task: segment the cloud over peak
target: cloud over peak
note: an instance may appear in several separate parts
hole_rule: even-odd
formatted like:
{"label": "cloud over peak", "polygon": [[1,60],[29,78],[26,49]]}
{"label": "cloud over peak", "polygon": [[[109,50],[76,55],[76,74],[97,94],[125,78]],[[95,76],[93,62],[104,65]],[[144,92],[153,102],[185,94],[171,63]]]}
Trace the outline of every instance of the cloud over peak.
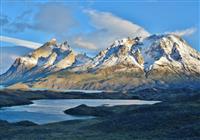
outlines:
{"label": "cloud over peak", "polygon": [[29,48],[33,49],[37,49],[38,47],[42,46],[42,44],[30,41],[20,39],[3,36],[0,36],[0,42],[4,42],[11,43],[15,45],[23,46]]}
{"label": "cloud over peak", "polygon": [[172,32],[166,32],[166,34],[174,34],[180,36],[189,36],[193,34],[197,31],[197,28],[193,27],[189,28],[183,30],[179,30]]}
{"label": "cloud over peak", "polygon": [[[82,48],[93,49],[93,51],[95,47],[100,50],[100,49],[107,48],[109,44],[111,44],[114,40],[119,39],[126,37],[135,37],[137,36],[146,37],[150,35],[145,29],[140,26],[129,21],[114,15],[112,13],[106,12],[102,12],[94,10],[89,9],[91,10],[86,9],[88,10],[84,10],[84,12],[90,19],[90,21],[95,30],[86,34],[81,34],[77,37],[75,37],[74,42],[76,45]],[[81,41],[80,39],[81,37]]]}
{"label": "cloud over peak", "polygon": [[82,37],[77,37],[74,41],[75,44],[82,48],[86,48],[92,50],[97,50],[97,49],[96,45],[91,42],[85,40],[84,41]]}
{"label": "cloud over peak", "polygon": [[125,37],[126,36],[129,35],[134,37],[135,36],[140,36],[145,37],[149,36],[149,34],[145,29],[140,26],[122,18],[112,14],[113,13],[106,12],[102,12],[89,9],[91,10],[85,10],[86,14],[89,16],[94,27],[99,30],[102,30],[119,35],[120,37],[123,33]]}

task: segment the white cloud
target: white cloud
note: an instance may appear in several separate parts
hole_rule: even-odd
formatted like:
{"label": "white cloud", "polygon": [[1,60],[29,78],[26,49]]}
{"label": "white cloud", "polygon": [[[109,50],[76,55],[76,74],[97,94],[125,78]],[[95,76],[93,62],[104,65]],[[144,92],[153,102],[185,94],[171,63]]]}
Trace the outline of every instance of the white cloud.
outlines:
{"label": "white cloud", "polygon": [[2,25],[8,25],[2,29],[9,33],[19,33],[24,32],[27,30],[31,30],[44,32],[52,35],[55,36],[60,39],[63,39],[67,37],[70,31],[79,26],[79,24],[74,15],[72,8],[68,6],[61,2],[49,2],[45,3],[33,4],[33,6],[37,6],[37,8],[34,8],[24,11],[20,14],[13,20],[9,19],[5,16],[4,17],[0,17],[0,23],[2,23]]}
{"label": "white cloud", "polygon": [[192,28],[188,28],[183,30],[179,30],[172,32],[166,32],[166,34],[174,34],[180,36],[189,36],[193,34],[197,31],[197,28],[191,27]]}
{"label": "white cloud", "polygon": [[37,49],[39,47],[43,45],[39,43],[38,43],[25,40],[14,38],[4,36],[0,36],[0,41],[3,42],[11,43],[15,45],[22,46],[33,49]]}
{"label": "white cloud", "polygon": [[82,39],[84,38],[79,37],[75,39],[74,42],[74,43],[83,48],[91,49],[92,50],[96,50],[97,49],[96,45],[90,42],[88,42],[84,40]]}
{"label": "white cloud", "polygon": [[[95,29],[96,30],[87,34],[81,34],[78,36],[74,37],[74,41],[72,42],[74,43],[78,46],[83,48],[94,49],[94,46],[94,44],[97,49],[107,48],[114,40],[124,38],[129,36],[130,37],[135,37],[137,36],[146,37],[150,35],[147,31],[138,25],[135,24],[129,21],[116,16],[111,13],[107,12],[101,12],[94,10],[85,10],[84,12],[88,15],[92,24],[92,25]],[[81,45],[80,42],[80,37],[81,39]],[[79,39],[77,43],[77,38]],[[90,44],[89,46],[87,45]],[[89,47],[92,46],[93,46],[93,47]]]}
{"label": "white cloud", "polygon": [[[32,17],[35,22],[31,24],[27,23],[23,23],[17,24],[15,26],[17,30],[15,31],[22,31],[27,28],[29,29],[33,29],[53,34],[58,40],[62,40],[67,38],[70,43],[72,47],[87,49],[87,51],[95,51],[100,50],[106,48],[113,43],[113,41],[117,39],[121,39],[129,36],[132,37],[140,36],[145,37],[151,35],[147,31],[140,26],[120,17],[108,12],[102,12],[94,10],[83,10],[82,13],[89,17],[89,25],[93,26],[92,31],[88,32],[84,32],[84,30],[80,30],[80,31],[74,34],[70,34],[72,30],[77,28],[75,27],[80,27],[79,24],[83,24],[81,22],[76,20],[77,19],[73,16],[73,12],[68,6],[56,3],[49,3],[45,4],[39,5],[38,10]],[[1,40],[4,41],[19,45],[24,46],[31,48],[35,48],[35,46],[41,46],[33,42],[28,42],[23,40],[15,39],[16,38],[1,37]]]}
{"label": "white cloud", "polygon": [[74,17],[70,8],[71,7],[66,6],[61,3],[50,3],[43,4],[39,6],[38,11],[34,17],[33,18],[35,22],[33,26],[32,24],[32,28],[35,29],[46,32],[55,34],[58,37],[64,38],[62,37],[66,35],[69,31],[70,30],[75,27],[78,26],[78,23]]}
{"label": "white cloud", "polygon": [[129,21],[116,16],[111,13],[107,12],[99,12],[95,10],[85,10],[86,13],[90,18],[93,24],[93,26],[100,30],[104,30],[110,33],[114,33],[120,36],[121,35],[125,35],[136,36],[140,36],[145,37],[149,35],[150,34],[141,27],[140,26],[133,23]]}

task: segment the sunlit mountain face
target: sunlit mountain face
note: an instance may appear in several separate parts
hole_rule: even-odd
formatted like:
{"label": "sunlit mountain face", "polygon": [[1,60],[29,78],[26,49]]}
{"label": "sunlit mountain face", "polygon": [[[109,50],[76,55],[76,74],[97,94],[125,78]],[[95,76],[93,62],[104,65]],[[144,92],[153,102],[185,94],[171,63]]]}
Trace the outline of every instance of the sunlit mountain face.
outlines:
{"label": "sunlit mountain face", "polygon": [[0,74],[1,74],[5,73],[14,62],[16,58],[22,56],[31,52],[32,51],[34,50],[26,47],[18,46],[2,46],[1,48],[0,46],[0,51],[1,55],[0,60],[1,63],[0,68]]}
{"label": "sunlit mountain face", "polygon": [[177,35],[169,34],[164,35],[152,35],[148,37],[140,37],[130,38],[130,37],[115,41],[106,49],[98,53],[94,58],[90,58],[85,54],[75,54],[73,50],[67,42],[61,43],[57,43],[56,39],[51,40],[32,52],[16,59],[15,61],[8,71],[1,76],[2,84],[16,88],[21,87],[50,88],[61,89],[97,89],[117,90],[121,89],[128,90],[135,88],[158,87],[162,86],[162,88],[171,88],[190,87],[194,88],[199,87],[200,79],[199,80],[200,72],[200,53],[196,50],[189,46],[187,42]]}
{"label": "sunlit mountain face", "polygon": [[40,0],[0,0],[0,140],[84,140],[193,140],[200,140],[200,48],[199,41],[200,37],[199,30],[200,4],[199,0],[121,0],[68,0],[64,1]]}
{"label": "sunlit mountain face", "polygon": [[[129,3],[116,2],[111,5],[110,2],[98,2],[92,1],[80,2],[50,2],[46,1],[37,3],[28,1],[23,3],[17,2],[11,2],[3,0],[1,3],[2,7],[0,19],[1,29],[1,36],[5,37],[1,38],[1,42],[10,42],[17,46],[25,46],[25,47],[35,44],[42,44],[52,38],[56,38],[59,42],[63,42],[66,40],[77,53],[86,53],[90,56],[95,56],[101,51],[107,48],[115,40],[129,37],[133,38],[137,36],[141,36],[146,37],[150,35],[172,33],[182,37],[184,39],[194,48],[199,51],[199,20],[198,22],[199,12],[198,1],[187,2],[178,2],[179,4],[170,3],[169,1],[163,2],[127,2]],[[19,39],[30,42],[20,42]],[[5,39],[6,36],[13,39]],[[0,71],[5,71],[4,68]]]}

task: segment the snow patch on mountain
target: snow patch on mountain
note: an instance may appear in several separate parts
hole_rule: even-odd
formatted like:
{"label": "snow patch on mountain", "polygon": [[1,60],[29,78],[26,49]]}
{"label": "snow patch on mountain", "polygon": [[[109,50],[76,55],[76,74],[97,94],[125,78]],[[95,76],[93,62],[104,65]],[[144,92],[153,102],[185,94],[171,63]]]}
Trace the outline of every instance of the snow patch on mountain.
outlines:
{"label": "snow patch on mountain", "polygon": [[58,71],[62,69],[64,69],[72,65],[75,61],[75,55],[71,48],[70,47],[67,42],[66,42],[59,44],[56,41],[56,39],[53,39],[48,42],[44,44],[44,45],[25,56],[17,58],[16,60],[9,70],[4,74],[0,76],[1,79],[6,83],[10,81],[23,80],[28,78],[29,77],[33,77],[37,75],[40,75],[52,72]]}
{"label": "snow patch on mountain", "polygon": [[0,76],[2,82],[7,84],[8,82],[14,83],[28,80],[29,84],[34,83],[36,79],[40,78],[61,70],[66,69],[67,71],[78,72],[82,72],[86,73],[95,72],[106,74],[111,74],[115,72],[131,72],[133,75],[132,80],[135,80],[136,83],[141,82],[145,82],[162,83],[163,86],[166,82],[170,83],[177,80],[178,82],[182,81],[186,81],[188,83],[194,79],[189,78],[193,76],[196,81],[200,81],[200,53],[188,45],[184,40],[179,37],[175,35],[154,35],[144,38],[137,37],[135,38],[126,38],[119,40],[114,41],[108,48],[99,52],[95,57],[91,59],[85,54],[79,54],[75,55],[73,51],[67,42],[59,44],[54,39],[46,43],[42,46],[31,53],[25,56],[18,58],[8,71],[4,74]]}
{"label": "snow patch on mountain", "polygon": [[84,64],[92,60],[93,59],[88,56],[86,55],[88,54],[84,53],[82,54],[78,54],[76,55],[75,64],[74,62],[73,66],[79,66]]}
{"label": "snow patch on mountain", "polygon": [[200,72],[200,54],[186,43],[184,40],[179,37],[174,35],[169,34],[167,35],[153,35],[146,38],[142,39],[138,37],[134,38],[126,38],[119,40],[114,41],[112,45],[106,49],[101,51],[98,55],[88,62],[87,63],[73,69],[73,71],[85,71],[89,69],[96,70],[121,64],[131,64],[141,69],[146,73],[159,66],[164,65],[174,65],[174,67],[178,67],[184,71],[195,69],[191,67],[195,66],[197,70],[194,71]]}

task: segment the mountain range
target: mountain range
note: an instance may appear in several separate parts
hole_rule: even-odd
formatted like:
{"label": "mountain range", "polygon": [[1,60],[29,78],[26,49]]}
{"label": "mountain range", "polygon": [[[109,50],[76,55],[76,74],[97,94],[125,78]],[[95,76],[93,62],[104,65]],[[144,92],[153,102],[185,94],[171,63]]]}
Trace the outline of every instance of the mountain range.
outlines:
{"label": "mountain range", "polygon": [[200,88],[200,53],[187,44],[187,42],[178,36],[170,34],[163,35],[153,35],[143,38],[139,37],[131,38],[130,37],[115,41],[106,49],[101,51],[93,58],[88,57],[86,54],[76,54],[67,42],[58,44],[55,38],[51,40],[32,52],[24,56],[17,58],[14,63],[9,69],[8,71],[0,76],[1,84],[13,88],[38,88],[61,89],[90,89],[113,90],[127,90],[144,88],[148,87],[171,88],[180,88],[185,87],[196,88]]}

